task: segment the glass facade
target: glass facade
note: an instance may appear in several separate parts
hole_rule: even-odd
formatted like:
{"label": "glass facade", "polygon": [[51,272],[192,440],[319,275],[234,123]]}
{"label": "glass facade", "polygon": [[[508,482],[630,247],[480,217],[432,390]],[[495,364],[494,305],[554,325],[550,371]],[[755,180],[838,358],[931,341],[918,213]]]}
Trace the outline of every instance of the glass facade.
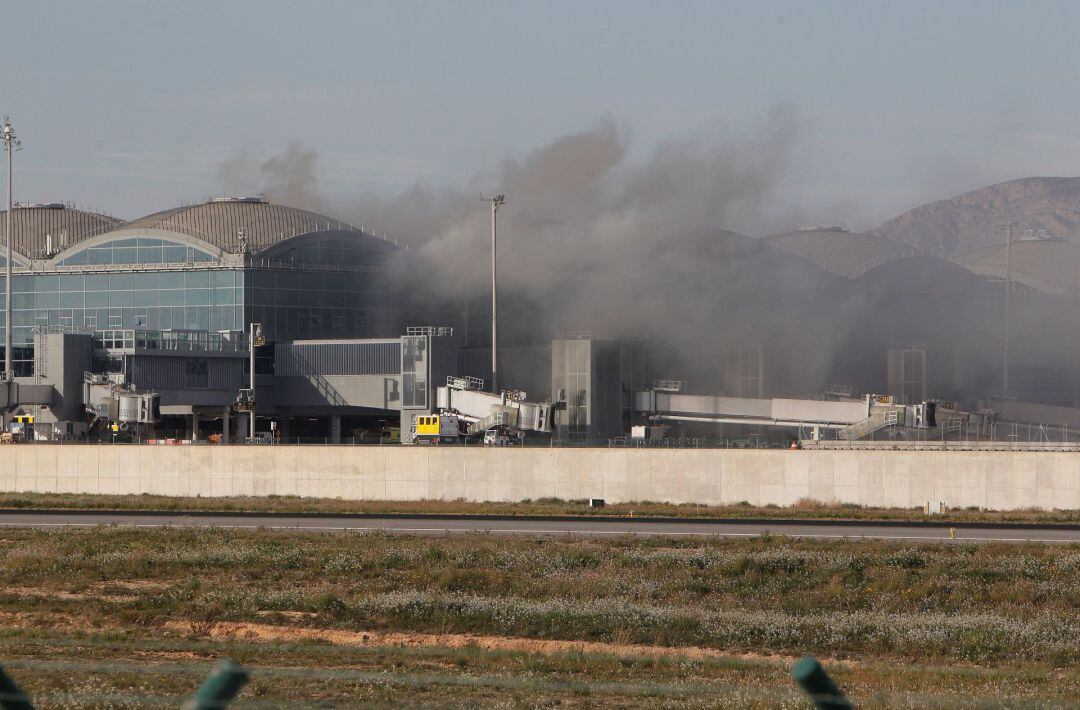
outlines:
{"label": "glass facade", "polygon": [[354,272],[331,272],[265,269],[248,271],[247,302],[251,307],[251,320],[261,323],[268,338],[275,340],[349,338],[373,337],[401,331],[396,322],[394,298],[377,280],[368,275]]}
{"label": "glass facade", "polygon": [[332,265],[371,270],[378,270],[382,268],[395,248],[385,242],[373,238],[356,239],[354,235],[344,235],[332,233],[307,237],[268,251],[267,259],[273,262],[295,264],[309,264]]}
{"label": "glass facade", "polygon": [[[13,279],[15,365],[17,376],[31,376],[33,369],[33,331],[40,326],[92,330],[188,330],[207,331],[246,330],[248,322],[260,322],[267,340],[329,339],[395,336],[401,333],[407,319],[424,324],[434,315],[408,312],[398,291],[383,276],[394,245],[372,238],[357,238],[355,234],[329,233],[300,237],[251,258],[219,257],[187,244],[140,236],[118,239],[70,252],[46,272],[16,274]],[[0,344],[3,337],[3,275],[0,269]]]}
{"label": "glass facade", "polygon": [[[19,377],[32,374],[32,349],[27,347],[33,340],[33,329],[38,326],[55,326],[85,329],[129,328],[210,330],[244,330],[244,272],[239,269],[214,269],[104,273],[15,275],[13,279],[13,341],[16,347],[14,366]],[[0,326],[4,325],[4,279],[0,275]],[[4,331],[0,327],[0,343]]]}
{"label": "glass facade", "polygon": [[115,240],[83,249],[56,263],[61,266],[109,264],[144,264],[205,262],[218,260],[214,255],[189,245],[156,238],[139,237]]}
{"label": "glass facade", "polygon": [[268,338],[274,340],[360,338],[399,334],[403,317],[398,302],[382,275],[389,259],[396,248],[382,240],[332,232],[300,238],[267,251],[260,259],[263,267],[248,272],[246,299],[251,320],[262,323]]}
{"label": "glass facade", "polygon": [[402,337],[402,358],[401,362],[403,395],[401,404],[402,408],[417,408],[426,409],[428,405],[427,397],[428,391],[427,385],[429,364],[427,351],[428,341],[428,336],[420,336],[410,335]]}

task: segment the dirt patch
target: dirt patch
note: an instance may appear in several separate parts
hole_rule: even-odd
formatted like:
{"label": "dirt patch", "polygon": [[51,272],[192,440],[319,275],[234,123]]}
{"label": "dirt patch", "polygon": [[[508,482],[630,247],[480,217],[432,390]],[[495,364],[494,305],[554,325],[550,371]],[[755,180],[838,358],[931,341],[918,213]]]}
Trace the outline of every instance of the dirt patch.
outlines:
{"label": "dirt patch", "polygon": [[255,612],[258,616],[278,616],[292,620],[299,620],[318,617],[318,612],[290,611],[280,611],[260,610]]}
{"label": "dirt patch", "polygon": [[[399,646],[403,647],[477,648],[487,650],[550,654],[580,653],[638,657],[697,659],[740,659],[768,661],[789,664],[798,658],[793,656],[746,653],[737,653],[701,647],[675,647],[581,641],[537,639],[467,634],[431,634],[407,632],[351,631],[332,629],[320,629],[241,622],[216,622],[206,633],[213,638],[263,642],[278,641],[290,642],[315,641],[338,645],[369,647]],[[163,626],[186,633],[191,631],[191,623],[181,621],[167,621]]]}
{"label": "dirt patch", "polygon": [[116,603],[131,601],[138,597],[131,595],[102,594],[95,592],[71,592],[63,590],[42,588],[22,587],[7,586],[0,589],[0,593],[22,597],[28,597],[68,601],[82,601],[90,599]]}
{"label": "dirt patch", "polygon": [[95,585],[95,589],[102,589],[119,588],[134,591],[145,590],[156,591],[165,589],[171,586],[170,582],[155,580],[112,580],[114,581],[104,582]]}
{"label": "dirt patch", "polygon": [[72,633],[82,633],[106,630],[118,630],[122,627],[90,622],[85,615],[72,615],[50,611],[46,612],[36,611],[0,611],[0,619],[6,629],[33,629]]}
{"label": "dirt patch", "polygon": [[141,650],[132,650],[131,655],[135,657],[152,659],[182,661],[202,661],[218,657],[212,653],[199,653],[187,651]]}

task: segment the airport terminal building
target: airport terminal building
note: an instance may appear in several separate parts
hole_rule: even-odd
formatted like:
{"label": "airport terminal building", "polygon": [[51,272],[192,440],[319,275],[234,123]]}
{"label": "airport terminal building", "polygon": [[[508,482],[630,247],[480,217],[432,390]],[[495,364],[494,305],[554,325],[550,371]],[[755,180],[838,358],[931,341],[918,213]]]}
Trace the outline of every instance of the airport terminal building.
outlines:
{"label": "airport terminal building", "polygon": [[[13,343],[16,385],[1,394],[10,416],[34,416],[39,429],[61,437],[92,435],[94,425],[117,420],[123,398],[154,392],[161,409],[153,428],[157,435],[198,441],[213,433],[228,439],[247,436],[247,419],[234,406],[250,379],[248,324],[260,323],[264,340],[255,350],[257,432],[273,426],[289,438],[337,442],[397,425],[406,441],[418,418],[435,413],[448,378],[487,378],[491,365],[486,316],[469,322],[465,298],[418,299],[408,249],[393,240],[313,212],[278,205],[261,198],[217,198],[127,221],[57,203],[20,205],[14,211]],[[600,336],[588,331],[542,331],[508,327],[500,341],[500,385],[535,402],[559,402],[556,437],[589,443],[625,434],[634,424],[662,420],[683,431],[794,420],[784,397],[825,400],[877,392],[905,405],[935,397],[964,401],[973,410],[983,393],[993,394],[998,379],[1001,249],[989,249],[948,260],[929,257],[896,242],[835,228],[818,228],[755,240],[730,233],[720,259],[740,259],[781,280],[761,284],[762,294],[781,293],[784,282],[814,285],[778,301],[769,325],[781,338],[725,332],[725,311],[717,314],[716,332],[726,339],[700,342],[705,351],[693,364],[678,361],[694,341]],[[1080,406],[1080,359],[1041,349],[1040,328],[1069,329],[1075,326],[1080,250],[1073,241],[1038,237],[1012,244],[1014,339],[1012,398],[1060,408]],[[783,307],[806,293],[805,303],[788,315]],[[810,369],[807,355],[828,352]],[[0,245],[7,224],[0,218]]]}
{"label": "airport terminal building", "polygon": [[[14,213],[16,275],[13,282],[14,340],[17,347],[30,343],[36,325],[96,329],[177,329],[214,331],[243,330],[248,322],[261,322],[269,339],[350,338],[397,334],[407,318],[384,279],[388,263],[401,248],[392,241],[314,213],[273,204],[259,198],[222,198],[165,211],[126,223],[59,204],[19,206]],[[29,374],[29,353],[24,349],[19,374]]]}
{"label": "airport terminal building", "polygon": [[[13,316],[14,367],[17,380],[29,387],[58,372],[60,352],[71,358],[73,345],[61,346],[56,336],[86,336],[86,371],[124,376],[131,386],[168,392],[162,399],[164,412],[188,415],[187,432],[192,431],[191,415],[209,406],[211,415],[232,405],[238,389],[246,386],[248,323],[259,322],[268,345],[258,349],[256,372],[269,377],[274,370],[275,344],[285,342],[399,338],[409,324],[437,321],[449,324],[458,311],[411,310],[387,277],[394,259],[401,258],[406,248],[389,239],[309,211],[272,204],[261,198],[218,198],[126,222],[59,203],[18,205],[14,211]],[[77,407],[64,407],[57,420],[82,419]],[[0,244],[5,243],[6,220],[0,220]],[[377,362],[369,369],[400,370]],[[294,360],[284,348],[285,367]],[[81,368],[69,361],[67,370]]]}

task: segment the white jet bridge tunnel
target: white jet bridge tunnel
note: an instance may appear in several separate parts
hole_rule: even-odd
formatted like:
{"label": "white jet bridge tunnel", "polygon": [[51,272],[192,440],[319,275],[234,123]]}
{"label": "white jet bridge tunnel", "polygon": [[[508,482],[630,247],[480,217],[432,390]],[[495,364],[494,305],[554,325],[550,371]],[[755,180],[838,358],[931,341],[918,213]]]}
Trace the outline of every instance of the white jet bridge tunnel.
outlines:
{"label": "white jet bridge tunnel", "polygon": [[635,393],[635,411],[655,422],[691,422],[796,427],[805,426],[855,433],[852,429],[865,422],[872,422],[873,397],[868,397],[862,401],[827,401],[777,398],[765,399],[686,394],[653,390],[648,390]]}

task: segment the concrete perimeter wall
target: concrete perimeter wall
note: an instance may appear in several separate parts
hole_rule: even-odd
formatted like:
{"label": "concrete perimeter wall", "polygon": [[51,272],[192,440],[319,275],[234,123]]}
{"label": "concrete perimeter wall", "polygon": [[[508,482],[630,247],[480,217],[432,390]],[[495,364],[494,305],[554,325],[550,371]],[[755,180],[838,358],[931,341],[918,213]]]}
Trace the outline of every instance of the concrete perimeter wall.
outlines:
{"label": "concrete perimeter wall", "polygon": [[297,495],[363,500],[452,499],[507,501],[543,498],[577,499],[597,497],[610,501],[664,501],[676,503],[790,505],[804,498],[872,506],[913,507],[938,499],[953,507],[974,506],[1002,510],[1032,507],[1080,509],[1080,454],[1052,452],[918,451],[654,450],[528,448],[516,449],[386,446],[204,446],[66,445],[19,445],[0,447],[0,491],[17,492],[226,496]]}

